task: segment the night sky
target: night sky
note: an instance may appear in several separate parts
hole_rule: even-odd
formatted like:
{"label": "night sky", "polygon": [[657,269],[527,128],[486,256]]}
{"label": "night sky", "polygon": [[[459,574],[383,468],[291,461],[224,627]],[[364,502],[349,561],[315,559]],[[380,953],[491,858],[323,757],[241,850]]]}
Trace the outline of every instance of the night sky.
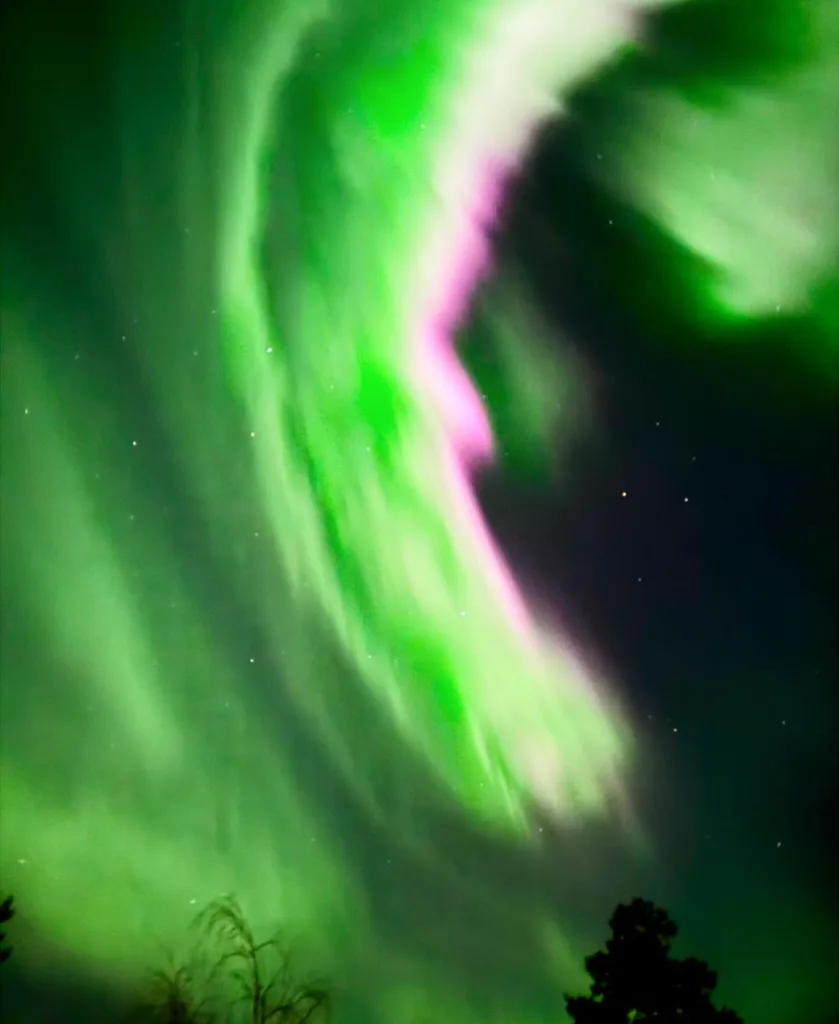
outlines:
{"label": "night sky", "polygon": [[[358,685],[359,670],[265,546],[277,509],[245,452],[264,426],[247,403],[248,366],[219,357],[223,303],[211,284],[229,197],[238,109],[226,90],[247,58],[229,3],[209,13],[154,2],[136,10],[116,0],[77,8],[40,0],[2,15],[2,564],[0,889],[16,892],[15,957],[3,970],[11,1021],[105,1019],[137,976],[125,967],[148,915],[174,929],[192,905],[234,887],[248,906],[280,907],[338,979],[347,1024],[422,1024],[437,1012],[455,1023],[561,1020],[566,977],[549,971],[542,923],[552,920],[581,956],[602,943],[613,905],[636,894],[662,902],[680,926],[680,949],[720,970],[720,996],[751,1024],[828,1024],[839,1007],[837,851],[837,369],[831,272],[796,309],[737,313],[704,301],[700,259],[599,175],[600,151],[640,83],[705,97],[734,82],[772,90],[769,72],[808,59],[792,4],[773,0],[757,33],[743,3],[695,3],[648,18],[643,53],[629,52],[566,99],[568,117],[543,127],[514,181],[491,239],[495,268],[457,332],[466,364],[489,406],[501,458],[478,478],[482,510],[519,583],[613,682],[637,735],[629,793],[646,845],[641,854],[613,824],[543,824],[538,843],[478,820],[468,788],[449,794],[427,764],[450,754],[444,740],[403,742],[384,716],[382,693]],[[275,329],[305,320],[304,283],[309,268],[365,268],[357,305],[378,311],[391,280],[365,249],[353,260],[343,133],[319,133],[343,93],[322,88],[318,68],[289,79],[287,118],[270,160],[291,165],[273,180],[303,198],[281,226],[297,233],[262,256],[279,287]],[[510,279],[540,326],[535,344],[570,389],[544,446],[552,472],[530,455],[486,307]],[[372,15],[342,24],[334,80],[348,90]],[[318,351],[289,348],[289,380],[300,392],[341,349],[316,335]],[[279,546],[306,548],[302,517],[284,507]],[[268,5],[254,3],[246,39],[258,38]],[[373,585],[365,620],[383,635]],[[420,5],[439,34],[447,18],[431,3]],[[365,578],[373,548],[360,546],[355,571]],[[118,922],[112,961],[99,956]],[[342,592],[361,592],[348,566]]]}
{"label": "night sky", "polygon": [[[806,1000],[828,976],[836,948],[836,534],[837,458],[835,382],[806,364],[807,324],[796,322],[753,324],[748,338],[698,331],[688,317],[649,316],[647,294],[660,287],[631,232],[616,233],[607,267],[573,255],[592,251],[589,228],[557,211],[565,256],[550,268],[544,255],[518,233],[557,185],[556,155],[574,146],[573,133],[557,129],[534,158],[509,225],[509,251],[532,257],[542,301],[590,367],[600,416],[598,432],[574,451],[570,476],[550,495],[495,482],[488,487],[488,506],[497,530],[543,590],[550,592],[578,631],[595,642],[644,713],[654,759],[654,815],[668,848],[664,899],[685,932],[696,934],[711,963],[751,972],[757,990],[792,987]],[[572,180],[583,193],[587,217],[606,225],[621,215],[608,200]],[[794,1019],[791,1006],[774,1017],[756,993],[733,1004],[751,1008],[754,1020]],[[823,994],[801,1018],[827,1019]],[[789,913],[811,913],[811,925],[784,923]],[[628,285],[624,267],[636,268]]]}

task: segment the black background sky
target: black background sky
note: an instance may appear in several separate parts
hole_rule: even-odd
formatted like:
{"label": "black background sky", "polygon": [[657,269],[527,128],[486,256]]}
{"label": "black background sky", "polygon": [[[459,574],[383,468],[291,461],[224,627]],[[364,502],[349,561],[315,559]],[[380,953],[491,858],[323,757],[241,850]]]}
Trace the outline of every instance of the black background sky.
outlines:
{"label": "black background sky", "polygon": [[[498,250],[526,267],[543,312],[592,369],[599,431],[578,447],[569,473],[550,494],[496,480],[486,485],[489,516],[515,558],[616,672],[645,724],[653,754],[651,815],[664,845],[674,914],[717,949],[721,961],[765,959],[764,970],[795,985],[803,964],[790,947],[810,944],[824,958],[809,977],[827,979],[837,946],[837,429],[836,376],[810,355],[824,340],[805,318],[750,323],[747,328],[704,326],[649,248],[649,228],[585,175],[601,107],[622,78],[639,74],[630,61],[609,80],[580,91],[571,124],[546,131],[513,196]],[[691,60],[697,75],[709,74],[717,55],[710,34],[697,37]],[[808,936],[805,912],[790,935],[784,922],[790,905],[822,909]],[[821,993],[806,1013],[819,1020],[833,997]],[[757,52],[740,41],[741,70]],[[671,53],[674,34],[661,30],[663,54]]]}

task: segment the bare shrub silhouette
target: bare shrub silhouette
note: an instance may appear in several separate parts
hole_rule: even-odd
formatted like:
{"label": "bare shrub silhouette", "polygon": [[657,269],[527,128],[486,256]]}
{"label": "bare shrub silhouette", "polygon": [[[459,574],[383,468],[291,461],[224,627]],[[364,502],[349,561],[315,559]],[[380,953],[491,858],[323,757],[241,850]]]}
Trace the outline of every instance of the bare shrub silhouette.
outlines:
{"label": "bare shrub silhouette", "polygon": [[227,896],[210,904],[199,916],[199,922],[208,938],[217,942],[223,951],[213,966],[213,974],[226,973],[234,981],[234,999],[247,1006],[249,1024],[266,1024],[271,1021],[281,1024],[304,1024],[326,1016],[329,1008],[328,992],[324,986],[298,972],[292,951],[278,934],[259,943],[235,898]]}
{"label": "bare shrub silhouette", "polygon": [[326,987],[298,970],[293,952],[280,933],[259,942],[235,897],[226,896],[209,904],[195,919],[196,950],[189,962],[177,966],[172,958],[167,966],[152,971],[149,976],[149,996],[127,1017],[131,1024],[291,1024],[313,1024],[327,1018],[329,1010],[329,994]]}

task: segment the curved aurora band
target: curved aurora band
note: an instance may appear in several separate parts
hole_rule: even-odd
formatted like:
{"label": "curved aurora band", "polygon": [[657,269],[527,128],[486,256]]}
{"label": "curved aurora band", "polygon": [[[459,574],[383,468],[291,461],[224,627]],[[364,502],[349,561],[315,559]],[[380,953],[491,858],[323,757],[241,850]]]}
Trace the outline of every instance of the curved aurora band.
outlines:
{"label": "curved aurora band", "polygon": [[[633,33],[633,8],[584,0],[378,1],[374,4],[259,3],[185,15],[176,58],[126,43],[112,91],[116,114],[101,167],[93,169],[55,118],[63,204],[78,211],[94,192],[109,210],[109,231],[68,224],[75,250],[112,304],[106,327],[77,300],[49,299],[20,265],[3,277],[2,422],[2,871],[35,928],[19,952],[36,967],[62,948],[108,979],[132,982],[207,900],[234,889],[257,925],[281,921],[336,972],[346,1020],[428,1021],[540,1021],[540,999],[522,1006],[520,992],[529,985],[555,1007],[581,968],[575,925],[545,910],[530,883],[512,884],[488,866],[491,852],[524,864],[548,819],[580,833],[594,819],[633,823],[625,787],[633,734],[615,698],[557,630],[537,624],[481,519],[473,490],[474,473],[495,454],[489,419],[453,348],[453,335],[488,264],[486,230],[537,126],[558,109],[553,99],[611,55]],[[406,938],[400,891],[426,906]],[[461,830],[472,852],[451,857],[445,837]],[[475,970],[486,976],[478,1003],[462,980]],[[514,952],[504,959],[494,938],[502,930]]]}

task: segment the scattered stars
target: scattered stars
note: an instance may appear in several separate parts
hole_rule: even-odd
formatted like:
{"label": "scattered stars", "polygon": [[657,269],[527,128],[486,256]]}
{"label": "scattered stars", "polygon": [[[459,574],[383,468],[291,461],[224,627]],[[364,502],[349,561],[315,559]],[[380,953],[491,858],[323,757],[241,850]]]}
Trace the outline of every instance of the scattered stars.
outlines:
{"label": "scattered stars", "polygon": [[[607,559],[603,558],[603,564],[609,575],[614,564],[614,576],[623,579],[623,586],[613,588],[624,602],[634,613],[635,609],[630,608],[633,603],[638,606],[639,623],[629,616],[625,620],[621,619],[620,627],[628,637],[640,635],[643,642],[627,644],[625,649],[630,653],[637,647],[647,649],[648,647],[657,653],[657,648],[667,646],[666,656],[669,658],[672,649],[674,659],[686,659],[692,652],[688,651],[683,653],[680,648],[688,645],[685,638],[694,636],[689,632],[681,632],[675,627],[671,628],[671,624],[678,620],[669,618],[669,604],[667,609],[668,615],[661,615],[662,623],[658,626],[658,616],[649,611],[649,622],[660,630],[663,639],[661,645],[654,640],[655,634],[650,634],[652,638],[648,644],[646,630],[648,623],[646,618],[648,606],[653,610],[656,600],[656,592],[663,578],[665,582],[672,574],[679,581],[689,572],[694,565],[693,557],[695,553],[697,558],[705,553],[704,547],[696,553],[692,547],[690,552],[691,560],[683,561],[679,560],[681,549],[675,546],[681,542],[681,535],[677,531],[691,525],[695,517],[700,515],[710,503],[710,494],[707,483],[703,485],[701,475],[706,465],[710,466],[714,464],[716,459],[713,449],[698,445],[706,461],[697,471],[700,475],[700,479],[687,479],[684,469],[683,459],[687,457],[692,464],[697,464],[697,455],[688,455],[689,443],[697,443],[689,440],[685,443],[683,438],[669,439],[670,431],[682,420],[682,411],[675,422],[667,407],[665,407],[665,415],[671,415],[671,420],[668,424],[668,429],[660,439],[651,439],[660,443],[660,447],[667,452],[662,457],[663,470],[657,462],[651,465],[647,462],[640,463],[634,468],[628,468],[634,464],[624,462],[624,470],[633,482],[633,486],[639,488],[637,492],[633,492],[635,496],[635,503],[629,512],[620,514],[608,502],[607,495],[605,503],[613,524],[617,523],[619,528],[614,530],[605,529],[601,531],[606,537],[607,542],[616,537],[615,543],[623,543],[625,539],[635,541],[642,528],[652,523],[650,537],[657,537],[656,530],[662,535],[661,543],[657,545],[657,550],[652,550],[654,541],[648,542],[644,540],[647,547],[636,547],[625,554],[621,551],[622,562],[616,559],[614,563]],[[689,712],[677,704],[679,687],[671,685],[666,691],[660,702],[653,699],[653,694],[648,692],[648,696],[655,706],[660,707],[661,719],[655,719],[652,714],[647,715],[648,723],[656,726],[655,730],[643,730],[650,734],[650,744],[657,744],[661,739],[661,747],[664,748],[663,755],[673,761],[685,745],[693,743],[698,749],[700,741],[713,750],[717,736],[722,734],[722,730],[729,728],[729,720],[732,724],[731,728],[739,726],[739,708],[735,709],[737,713],[732,713],[730,702],[718,697],[721,692],[725,698],[726,692],[723,686],[716,680],[723,677],[725,673],[707,673],[709,695],[706,701],[705,692],[706,681],[705,666],[704,663],[697,665],[696,677],[697,681],[696,690],[702,687],[701,699],[693,693],[689,694],[688,701],[694,701],[694,706],[699,707],[702,702],[707,702],[711,709],[707,720],[711,725],[706,725],[706,719],[700,719],[692,715],[688,717]],[[250,556],[252,563],[256,565],[262,548],[269,548],[268,554],[273,555],[273,550],[289,539],[288,531],[277,538],[282,528],[287,531],[291,528],[284,524],[276,525],[273,515],[273,508],[263,509],[260,504],[256,504],[259,494],[253,499],[252,507],[246,506],[240,515],[238,510],[241,505],[237,505],[236,519],[244,525],[244,533],[250,526],[253,538],[260,539],[261,535],[259,531],[253,529],[252,524],[253,520],[266,522],[266,546],[244,545],[246,555]],[[675,500],[675,495],[680,487],[678,480],[679,475],[692,486],[696,486],[700,495],[700,506],[695,506],[691,517],[679,517],[672,508],[672,504]],[[102,491],[104,495],[110,497],[112,491],[116,496],[120,479],[119,474],[120,466],[111,466],[97,450],[92,447],[90,460],[84,467],[85,474],[90,473],[96,466],[96,459],[103,468],[103,479],[111,484],[95,490]],[[778,756],[776,749],[791,745],[782,739],[771,734],[771,716],[772,710],[770,704],[766,731],[770,734],[768,738],[761,734],[753,741],[748,734],[738,741],[738,747],[747,748],[748,743],[752,743],[752,751],[745,750],[746,754],[766,748],[772,757]],[[639,560],[643,560],[645,564],[650,564],[653,575],[653,580],[648,580],[640,574],[635,578],[638,585],[646,581],[648,585],[644,595],[629,595],[625,583],[632,565]],[[680,728],[668,724],[667,713],[664,709],[666,701],[671,703],[670,711],[678,714],[689,722],[689,731],[687,736],[683,737],[679,735],[680,744],[670,744],[663,739],[664,726],[668,727],[674,735],[680,734]],[[257,643],[267,659],[259,673],[255,673],[253,677],[247,677],[247,673],[240,673],[244,677],[243,685],[252,688],[260,685],[260,676],[270,668],[276,667],[275,663],[280,663],[280,653],[276,649],[266,648]],[[244,439],[245,431],[249,431],[250,438],[254,440],[258,433],[248,425],[239,421],[237,430],[237,420],[233,418],[231,413],[231,418],[223,423],[225,437],[231,434],[237,440],[240,450],[244,448]],[[144,460],[138,460],[138,465],[145,466],[147,460],[160,448],[165,452],[166,448],[164,441],[158,441],[158,433],[151,434],[144,427],[141,422],[136,422],[138,433],[142,433],[149,443],[149,449],[144,449]],[[222,707],[231,713],[224,719],[225,723],[231,719],[235,722],[242,721],[241,729],[245,729],[245,721],[252,703],[244,699],[241,704],[237,698],[237,706],[236,713],[233,712],[231,701],[225,700]],[[160,472],[161,482],[161,492],[153,496],[156,501],[161,500],[162,496],[169,493],[174,495],[173,501],[177,499],[183,489],[187,498],[192,498],[189,488],[182,488],[179,481],[174,481],[167,491],[163,486],[168,478],[167,463]],[[709,815],[707,822],[710,827],[716,827],[718,838],[714,843],[720,845],[723,854],[726,848],[737,840],[732,838],[733,832],[726,832],[721,823]],[[698,621],[697,638],[697,648],[701,645],[703,650],[695,652],[697,657],[708,647],[710,654],[716,654],[722,662],[726,652],[718,653],[711,649],[711,641],[716,637],[716,633],[711,633],[706,645],[705,640],[704,619]],[[753,845],[758,848],[764,859],[771,860],[771,856],[766,849],[765,845],[772,825],[765,831],[755,832]],[[633,416],[637,416],[644,427],[640,433],[652,449],[646,425],[650,422],[645,419],[650,410],[651,404],[644,409],[643,404],[639,410],[637,406],[633,406]],[[130,502],[130,498],[120,506],[116,506],[116,512],[127,516],[132,524],[137,520],[142,525],[148,517],[145,507],[142,503],[143,514],[126,513],[126,507]],[[704,605],[699,607],[698,612],[691,603],[674,600],[675,610],[673,615],[680,614],[704,614]],[[793,705],[792,701],[796,699],[794,693],[789,699],[790,706],[794,706],[794,712],[799,714],[796,730],[791,730],[791,739],[800,729],[803,733],[806,721],[804,717],[805,711],[797,704]],[[266,342],[273,335],[268,336],[256,341],[248,357],[259,361],[258,353],[255,352],[255,345],[262,343],[265,354],[274,354],[273,345]],[[657,678],[657,673],[665,678],[668,674],[667,666],[670,662],[662,661],[660,669],[653,668],[640,674],[646,679],[647,675],[652,679]],[[183,569],[186,578],[191,582],[192,576],[190,566],[181,565],[185,558],[176,560],[172,558],[172,572],[179,572]],[[387,668],[387,663],[393,664],[390,658],[385,656],[386,648],[377,651],[377,655],[366,654],[366,659],[381,662]],[[162,596],[158,598],[156,589],[152,596],[155,602],[159,600],[164,603],[175,587],[161,586],[160,591]],[[24,431],[20,424],[20,434],[34,433],[37,429],[45,407],[50,407],[39,404],[39,417],[33,417],[33,426],[32,431]],[[614,475],[610,474],[611,478],[607,477],[604,490],[599,490],[603,485],[602,478],[597,480],[598,493],[602,494],[614,480]],[[704,585],[706,577],[716,579],[715,573],[710,572],[698,574],[697,585]],[[93,734],[97,745],[106,746],[110,738],[105,732],[101,737]],[[236,650],[235,630],[230,649],[236,660],[241,656],[241,647]],[[597,643],[602,639],[603,645],[608,645],[609,637],[605,629],[603,635],[598,632],[594,638]],[[121,444],[125,443],[123,435],[119,440],[118,452],[122,455],[123,464],[129,464],[126,453],[121,453]],[[798,830],[794,835],[794,850],[804,843]],[[193,357],[198,357],[201,351],[203,362],[208,350],[202,345],[201,350],[191,350]],[[132,346],[127,346],[127,337],[122,335],[124,353],[129,353],[134,343],[134,337],[132,341]],[[336,384],[328,384],[330,393],[336,390],[343,392],[346,386],[344,381],[338,390]],[[709,526],[707,534],[703,533],[701,539],[704,545],[706,538],[710,546],[712,532]],[[763,721],[757,720],[752,731],[756,736],[759,729],[764,729]],[[196,589],[195,614],[200,615],[202,608],[198,601],[199,594]],[[713,610],[714,606],[714,596],[710,593],[705,603]],[[227,639],[221,635],[217,638],[211,635],[210,640],[217,640],[219,647]],[[463,608],[457,610],[459,617],[464,618],[468,616],[468,610]],[[245,499],[234,493],[230,498],[231,504],[234,500],[240,503]],[[224,586],[224,580],[214,581],[213,574],[208,573],[209,581]],[[673,463],[677,463],[679,468],[674,471],[675,481],[669,472]],[[755,772],[756,779],[761,786],[765,786],[764,780],[759,773]],[[252,624],[245,621],[241,628],[243,632],[252,628]],[[228,522],[221,509],[218,518],[219,523]],[[108,469],[114,469],[116,479],[109,481]],[[627,490],[621,490],[618,495],[623,499],[629,499]],[[639,702],[644,699],[642,691],[632,696]],[[68,514],[67,519],[67,529],[72,528],[73,518]],[[138,448],[140,439],[130,440],[132,448]],[[69,605],[73,598],[72,591],[68,590],[66,600]],[[476,785],[483,791],[486,785],[483,781],[477,780]],[[282,348],[277,351],[278,359],[283,360],[285,356]],[[776,851],[782,847],[782,841],[769,840],[776,845]],[[192,906],[197,903],[197,898],[188,898],[188,905]],[[186,351],[184,347],[179,364],[180,371],[184,369],[182,357]],[[123,530],[129,540],[134,535],[134,531],[124,531],[124,523]],[[247,659],[250,665],[255,666],[255,656],[251,656]],[[28,417],[30,413],[30,407],[23,407],[23,414]],[[86,367],[90,361],[89,350],[86,345]],[[655,420],[654,426],[658,431],[663,421]],[[470,604],[471,610],[476,610],[476,614],[480,610],[479,605]],[[22,866],[28,863],[22,856],[17,862]],[[196,555],[200,556],[202,543],[196,546]],[[544,830],[540,825],[537,831],[541,834],[546,830],[550,836],[551,829]],[[600,153],[596,153],[596,161],[602,161],[604,156]],[[781,866],[787,858],[785,854],[785,858],[779,858],[776,863]],[[551,561],[546,557],[544,565],[548,568],[552,565]],[[37,391],[32,397],[40,403],[41,399]],[[653,692],[657,683],[649,682],[648,686]],[[317,843],[316,838],[313,834],[310,838],[311,845]],[[688,747],[684,755],[687,760],[692,748]],[[198,318],[199,327],[204,314],[202,309]],[[784,729],[787,725],[787,720],[778,720]],[[190,510],[200,515],[201,509],[196,507]],[[683,503],[688,503],[690,498],[683,494]],[[586,545],[582,545],[584,555],[589,554]],[[710,834],[704,833],[705,841],[710,842]],[[216,319],[216,310],[212,309],[209,314]],[[624,650],[623,646],[616,641],[617,650]],[[263,370],[271,369],[266,366],[265,362],[260,362]],[[732,607],[739,610],[739,605],[732,600]],[[115,786],[121,785],[121,774],[117,779]],[[80,353],[76,352],[73,358],[80,361]],[[595,542],[600,539],[596,529],[594,534]],[[641,704],[639,717],[643,718],[643,704]],[[649,462],[658,457],[658,453],[654,452]],[[223,568],[225,562],[221,560],[218,564],[219,569]],[[94,473],[96,481],[100,480],[100,473]],[[191,596],[194,588],[190,587],[186,592]],[[392,861],[388,856],[386,860],[386,865],[391,865]],[[604,464],[605,472],[609,473],[608,463]],[[692,533],[686,542],[692,542],[694,538]],[[608,225],[613,227],[613,219],[608,219]],[[627,664],[627,671],[631,674],[632,666]],[[711,803],[711,811],[715,810],[717,804]],[[212,626],[213,618],[208,621],[208,628]],[[470,625],[470,629],[477,624],[475,619]],[[751,695],[747,692],[743,695],[751,700]],[[220,465],[219,472],[223,473],[225,467]],[[721,616],[719,621],[724,623],[728,621]],[[262,443],[270,436],[267,431]],[[175,516],[176,524],[180,521],[180,516]],[[712,690],[710,686],[718,686],[719,690]],[[716,704],[720,703],[720,711],[716,711]],[[115,749],[115,743],[110,743],[111,750]],[[181,42],[177,41],[174,46],[181,47]],[[716,735],[712,730],[718,727],[719,731]],[[251,422],[265,422],[260,419],[255,419]],[[139,602],[143,594],[141,594],[135,598]],[[594,571],[589,571],[588,576],[594,576]],[[305,826],[305,818],[304,823],[298,827],[302,830]],[[173,444],[179,444],[179,440],[173,439]],[[39,865],[39,860],[36,852],[36,865]],[[371,453],[371,448],[367,445],[366,451]],[[130,463],[132,470],[136,470],[135,465]],[[672,441],[672,445],[667,447],[667,441]],[[604,622],[609,623],[608,617],[604,617]],[[108,331],[108,335],[112,339],[112,331]],[[237,746],[231,746],[232,750],[236,751]],[[242,429],[242,435],[238,434],[238,429]],[[126,553],[130,554],[132,549],[128,548]],[[275,433],[274,426],[269,434]],[[202,439],[196,437],[196,444]],[[180,528],[174,531],[176,537]],[[604,544],[607,551],[613,551]],[[340,713],[341,709],[337,708],[335,713]],[[137,530],[138,538],[140,528],[139,524]],[[534,531],[535,536],[539,536],[538,531]],[[426,125],[422,123],[421,128],[425,129]],[[137,332],[132,329],[132,333],[136,336]],[[460,634],[465,634],[469,632],[464,630]],[[362,665],[360,673],[365,672]],[[660,561],[655,560],[654,555],[658,557]],[[623,475],[620,470],[616,475]],[[247,606],[242,612],[247,613]],[[228,497],[222,493],[221,498]],[[258,706],[254,700],[253,707]],[[193,544],[190,540],[190,551]],[[176,607],[173,601],[170,606]],[[250,515],[254,517],[248,522]],[[161,572],[165,571],[161,564]],[[19,393],[18,400],[23,396]],[[672,540],[673,548],[669,547]],[[189,232],[189,227],[183,231]],[[68,346],[69,351],[72,352],[72,348]],[[724,630],[719,630],[721,636]],[[777,822],[774,827],[780,827]],[[765,604],[770,607],[768,600]],[[784,673],[778,672],[779,677]],[[83,371],[76,372],[83,375]],[[488,400],[484,394],[484,401]],[[219,410],[220,417],[223,410]],[[641,634],[641,627],[645,632]],[[95,652],[91,652],[91,659]],[[622,662],[619,667],[624,668]],[[114,764],[118,763],[114,757]],[[736,796],[740,799],[740,792]],[[183,898],[182,891],[179,898]],[[723,564],[722,557],[719,563]],[[271,368],[275,366],[274,360]],[[153,409],[149,415],[154,414]],[[186,523],[190,522],[184,517]],[[149,529],[155,524],[151,523]],[[378,861],[381,865],[380,855]],[[197,506],[197,501],[192,503]],[[371,857],[376,855],[371,852]],[[404,872],[409,877],[410,873]],[[202,322],[206,328],[206,322]],[[322,381],[318,385],[322,387]],[[664,590],[666,594],[671,592]],[[40,865],[36,870],[40,871]],[[397,652],[400,647],[396,646]],[[570,731],[571,725],[567,726]]]}

